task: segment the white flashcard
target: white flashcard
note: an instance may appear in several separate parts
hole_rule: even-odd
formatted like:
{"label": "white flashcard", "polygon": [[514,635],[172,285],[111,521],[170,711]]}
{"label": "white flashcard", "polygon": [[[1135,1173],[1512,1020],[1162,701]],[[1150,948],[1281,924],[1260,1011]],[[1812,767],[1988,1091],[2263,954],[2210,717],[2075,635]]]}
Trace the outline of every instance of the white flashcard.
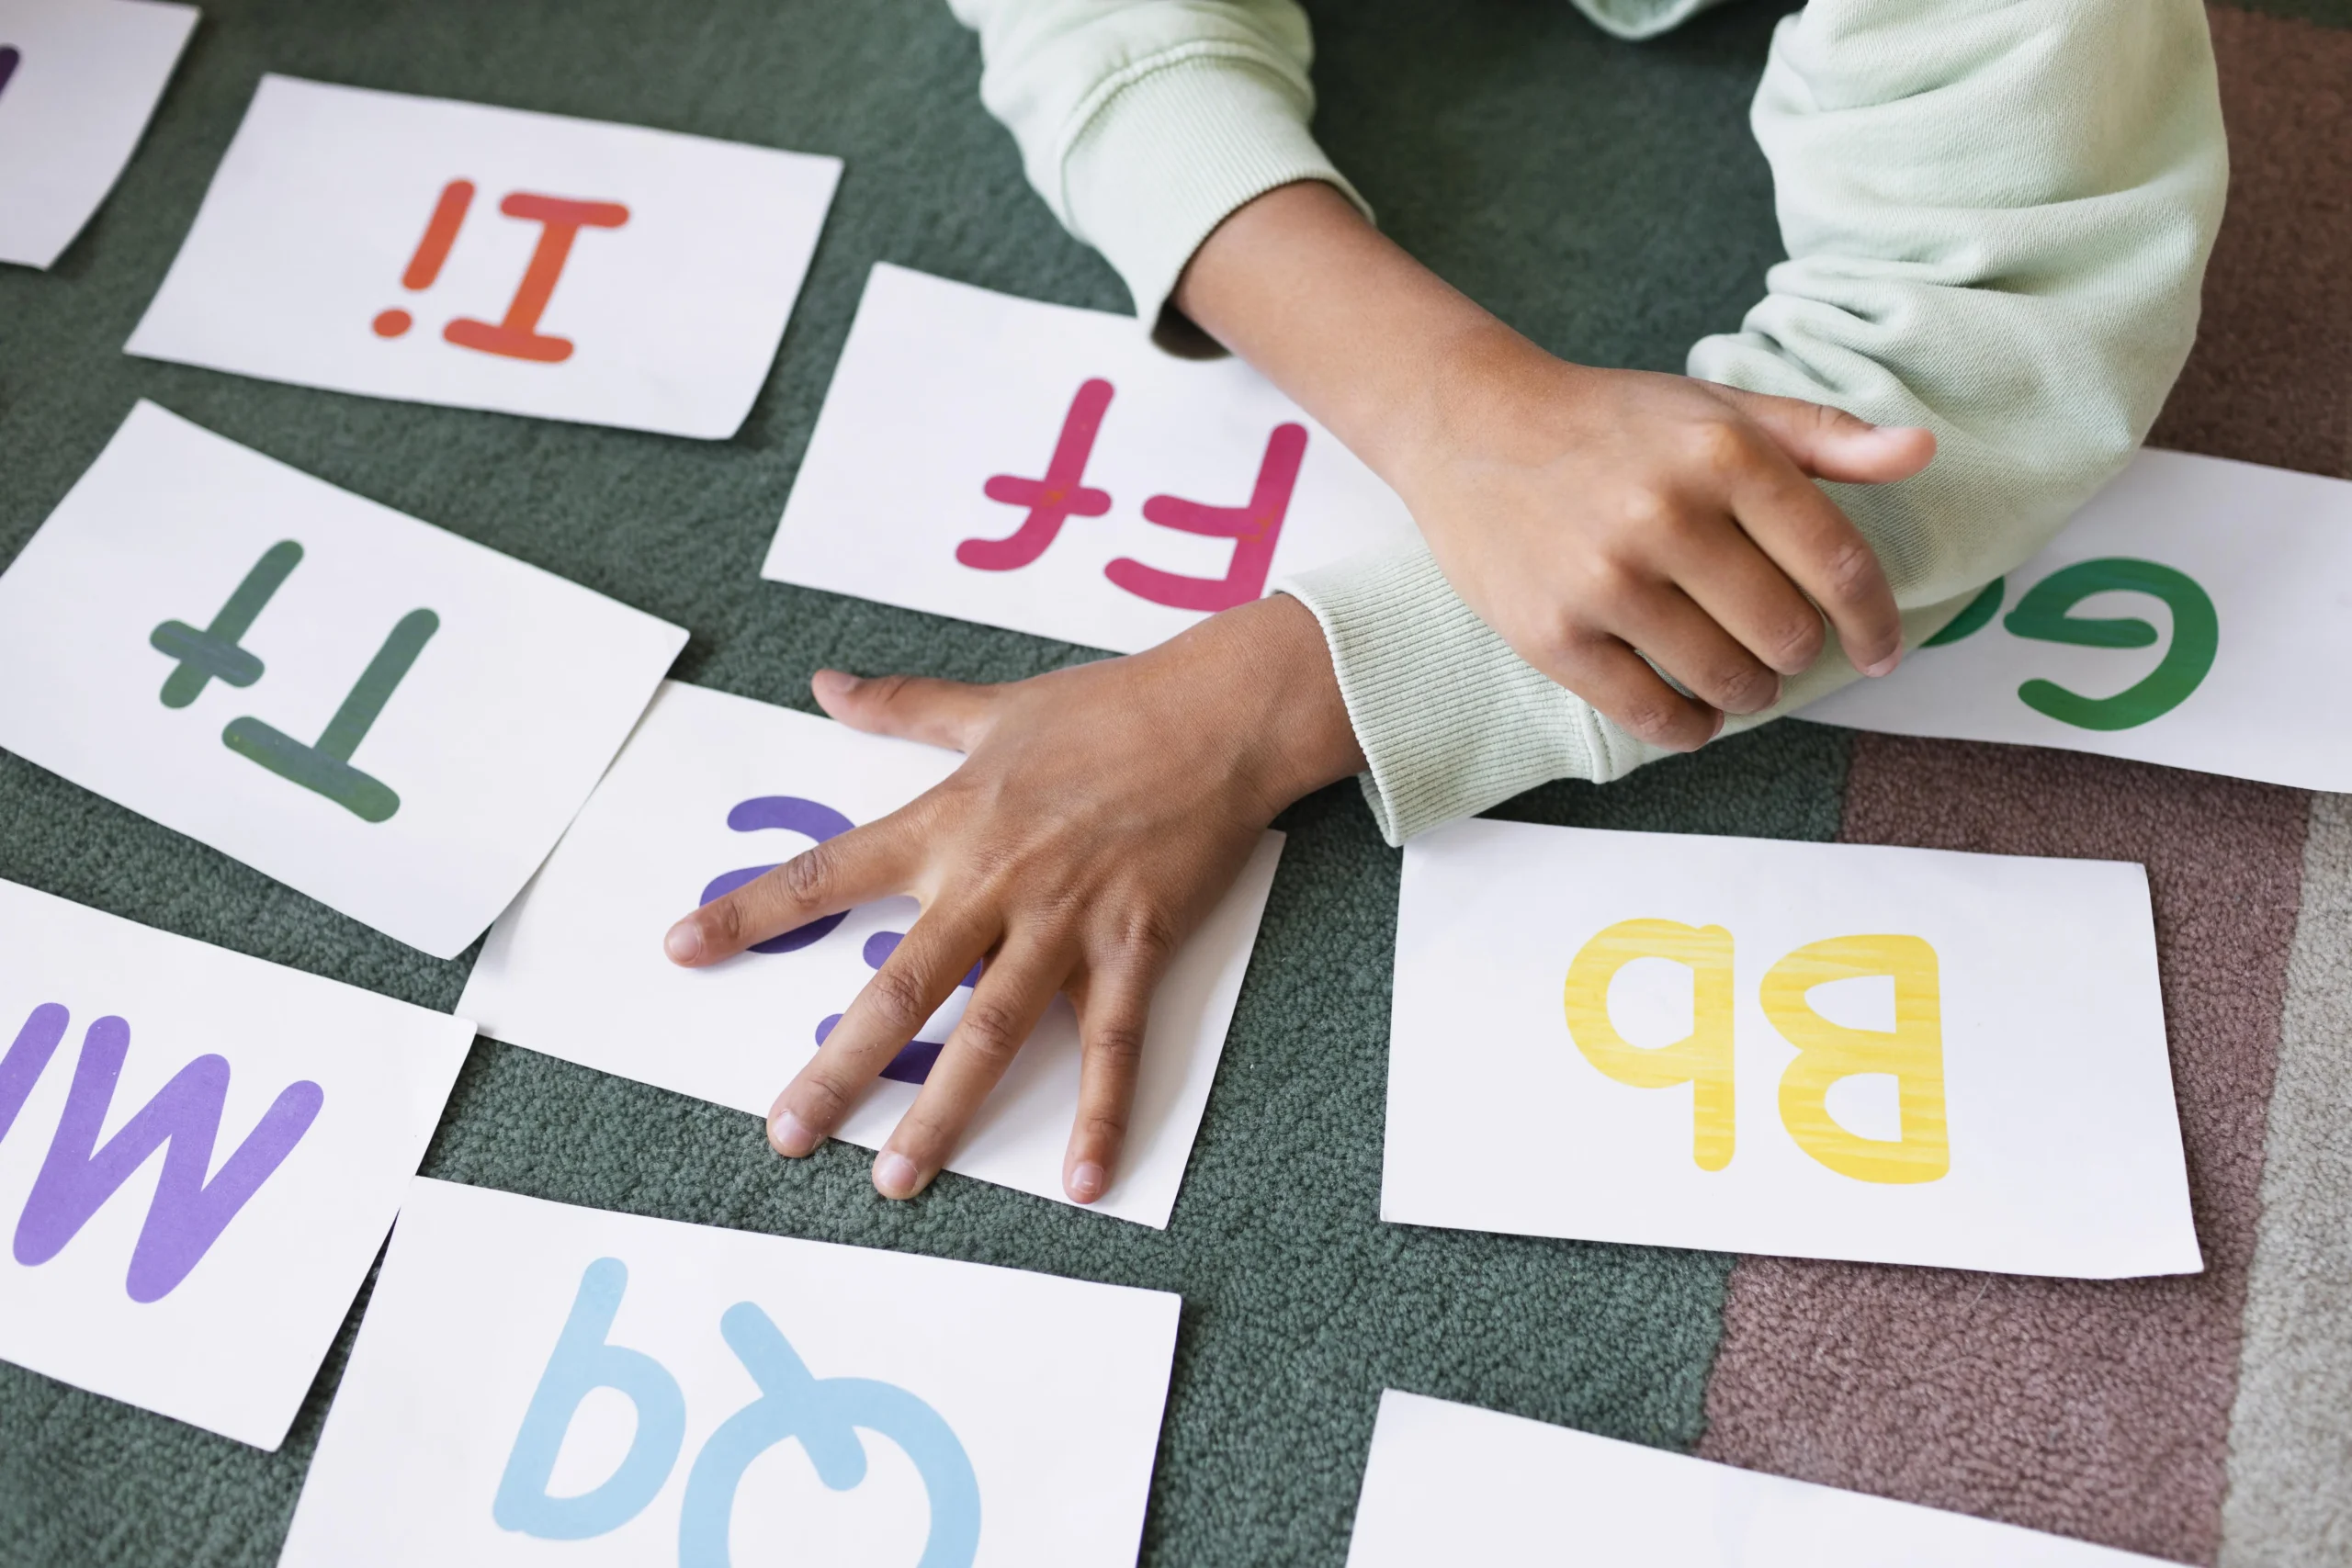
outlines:
{"label": "white flashcard", "polygon": [[2091,1279],[2185,1273],[2200,1269],[2177,1115],[2145,873],[2137,863],[1998,856],[1919,849],[1605,831],[1473,819],[1427,833],[1405,847],[1396,955],[1382,1213],[1391,1222],[1611,1242]]}
{"label": "white flashcard", "polygon": [[0,887],[0,1220],[14,1238],[0,1266],[0,1359],[268,1450],[281,1443],[373,1259],[428,1143],[474,1035],[470,1022],[131,922],[3,881]]}
{"label": "white flashcard", "polygon": [[1182,360],[1157,349],[1129,317],[1027,300],[881,264],[875,265],[763,571],[764,577],[1117,651],[1140,651],[1216,612],[1260,597],[1277,577],[1412,541],[1415,527],[1402,502],[1347,449],[1240,359]]}
{"label": "white flashcard", "polygon": [[440,959],[461,953],[519,890],[592,790],[686,637],[683,630],[541,570],[322,482],[142,401],[0,579],[0,745]]}
{"label": "white flashcard", "polygon": [[1890,678],[1850,685],[1804,709],[1805,718],[1887,733],[2041,745],[2331,792],[2352,792],[2352,689],[2327,674],[2352,669],[2352,482],[2214,457],[2145,449],[2032,562],[1996,582]]}
{"label": "white flashcard", "polygon": [[1179,1325],[1178,1296],[987,1266],[601,1212],[421,1179],[411,1189],[295,1513],[280,1568],[361,1568],[424,1563],[723,1567],[729,1562],[905,1563],[937,1568],[1135,1562]]}
{"label": "white flashcard", "polygon": [[266,75],[208,191],[190,232],[126,352],[330,390],[720,439],[741,426],[771,367],[842,169],[840,160],[647,129]]}
{"label": "white flashcard", "polygon": [[[531,885],[498,919],[468,981],[458,1010],[495,1039],[765,1117],[776,1098],[909,928],[919,908],[912,897],[891,898],[818,920],[707,969],[682,969],[665,957],[661,939],[675,919],[820,841],[889,814],[951,773],[961,757],[923,745],[861,734],[831,721],[692,685],[665,682],[628,745]],[[1228,892],[1174,960],[1154,998],[1126,1144],[1111,1186],[1090,1210],[1163,1229],[1172,1211],[1272,885],[1283,835],[1268,831]],[[1062,1168],[1077,1100],[1080,1038],[1069,1001],[1057,998],[985,1104],[947,1169],[1063,1202]],[[887,1068],[836,1135],[877,1149],[912,1101],[971,993],[972,976]]]}
{"label": "white flashcard", "polygon": [[1439,1562],[1642,1564],[1644,1568],[2101,1568],[2155,1567],[2156,1559],[2010,1525],[1737,1468],[1476,1407],[1391,1390],[1382,1395],[1347,1561],[1348,1568],[1421,1568]]}
{"label": "white flashcard", "polygon": [[49,268],[86,224],[128,165],[199,16],[196,6],[149,0],[0,0],[0,261]]}

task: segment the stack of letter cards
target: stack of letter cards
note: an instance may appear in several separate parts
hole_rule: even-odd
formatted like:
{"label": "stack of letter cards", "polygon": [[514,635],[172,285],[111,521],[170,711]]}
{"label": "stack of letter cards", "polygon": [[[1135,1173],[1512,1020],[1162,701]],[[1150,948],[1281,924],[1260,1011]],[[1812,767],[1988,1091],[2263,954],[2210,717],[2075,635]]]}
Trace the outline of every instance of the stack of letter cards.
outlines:
{"label": "stack of letter cards", "polygon": [[266,75],[164,285],[127,346],[128,352],[311,387],[711,438],[732,435],[765,381],[840,175],[840,160],[650,130],[301,81]]}
{"label": "stack of letter cards", "polygon": [[130,161],[199,16],[196,6],[149,0],[0,0],[0,261],[48,268],[85,226]]}
{"label": "stack of letter cards", "polygon": [[455,957],[521,888],[596,783],[685,639],[684,631],[491,550],[330,486],[142,402],[0,579],[0,746],[236,858],[313,897],[439,958]]}
{"label": "stack of letter cards", "polygon": [[1177,1296],[958,1262],[603,1213],[422,1179],[411,1190],[300,1498],[280,1562],[289,1568],[430,1563],[655,1564],[719,1568],[731,1562],[921,1563],[924,1568],[1133,1563],[1137,1551],[1181,1306]]}
{"label": "stack of letter cards", "polygon": [[0,1359],[267,1450],[282,1441],[374,1258],[427,1145],[475,1032],[469,1022],[148,928],[11,884],[0,886],[0,1219],[12,1224],[10,1250],[0,1260]]}
{"label": "stack of letter cards", "polygon": [[1502,1414],[1391,1390],[1382,1397],[1356,1516],[1347,1568],[1426,1568],[1438,1563],[1515,1564],[1568,1562],[1664,1568],[2123,1568],[2157,1559],[1906,1503],[1763,1474]]}
{"label": "stack of letter cards", "polygon": [[1597,831],[1474,819],[1430,832],[1405,847],[1397,935],[1382,1212],[1392,1222],[1605,1241],[2089,1278],[2197,1272],[2200,1268],[2175,1104],[2145,876],[2140,865],[1894,848]]}
{"label": "stack of letter cards", "polygon": [[[763,1116],[908,928],[916,901],[899,897],[825,918],[707,969],[681,969],[665,957],[661,940],[676,918],[813,845],[898,808],[945,777],[961,761],[954,752],[860,733],[821,718],[690,685],[665,682],[607,776],[529,886],[495,924],[458,1006],[493,1038]],[[1280,854],[1282,835],[1269,832],[1222,900],[1174,960],[1154,998],[1127,1140],[1113,1184],[1092,1209],[1155,1227],[1166,1226],[1210,1088]],[[984,1105],[947,1169],[1062,1201],[1061,1165],[1077,1104],[1080,1040],[1074,1012],[1057,998]],[[878,1148],[912,1100],[971,992],[961,987],[853,1111],[838,1136]]]}
{"label": "stack of letter cards", "polygon": [[1261,597],[1274,578],[1363,552],[1408,546],[1417,536],[1402,502],[1349,451],[1240,360],[1183,361],[1157,349],[1131,318],[1012,298],[884,264],[874,268],[762,575],[777,580],[1123,652],[1149,648],[1216,611]]}
{"label": "stack of letter cards", "polygon": [[2352,482],[2223,459],[2149,449],[2080,512],[2045,552],[1987,591],[1887,679],[1853,684],[1804,710],[1808,719],[1900,734],[2038,744],[2333,792],[2352,791],[2352,689],[2334,676],[2352,668]]}

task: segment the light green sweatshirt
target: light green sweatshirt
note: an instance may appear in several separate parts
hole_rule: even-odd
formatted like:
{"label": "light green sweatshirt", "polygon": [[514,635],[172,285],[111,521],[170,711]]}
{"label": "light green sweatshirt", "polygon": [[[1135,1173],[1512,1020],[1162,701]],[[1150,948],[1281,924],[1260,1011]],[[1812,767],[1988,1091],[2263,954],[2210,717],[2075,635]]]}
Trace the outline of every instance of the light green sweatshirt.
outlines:
{"label": "light green sweatshirt", "polygon": [[[2028,560],[2139,446],[2187,356],[2226,183],[2225,147],[2206,18],[2200,0],[1816,0],[1779,24],[1752,110],[1788,254],[1737,331],[1703,338],[1689,352],[1688,373],[1747,389],[1826,402],[1876,423],[1929,427],[1939,457],[1922,476],[1888,487],[1825,486],[1877,549],[1916,647],[1994,578]],[[1144,322],[1156,323],[1189,256],[1229,211],[1278,185],[1318,177],[1362,199],[1311,139],[1310,29],[1293,0],[950,0],[983,40],[983,101],[1018,139],[1029,178],[1063,222],[1121,272]],[[1363,788],[1391,843],[1556,777],[1614,780],[1658,755],[1518,658],[1454,593],[1425,548],[1328,566],[1281,583],[1317,615],[1368,768]],[[1597,24],[1623,37],[1648,37],[1713,0],[1575,0]],[[1856,676],[1834,645],[1770,713],[1728,721],[1732,732],[1804,705]]]}

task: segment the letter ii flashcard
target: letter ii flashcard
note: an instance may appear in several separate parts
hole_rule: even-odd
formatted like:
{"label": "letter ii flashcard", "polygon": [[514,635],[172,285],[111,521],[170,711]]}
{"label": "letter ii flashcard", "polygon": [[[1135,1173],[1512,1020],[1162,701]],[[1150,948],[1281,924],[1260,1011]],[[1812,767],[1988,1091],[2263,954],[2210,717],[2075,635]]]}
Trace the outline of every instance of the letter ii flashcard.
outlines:
{"label": "letter ii flashcard", "polygon": [[481,546],[333,487],[142,402],[0,579],[0,746],[225,852],[435,957],[453,958],[483,931],[537,868],[619,749],[686,636],[683,630]]}
{"label": "letter ii flashcard", "polygon": [[768,374],[840,175],[840,160],[652,130],[269,76],[265,76],[163,287],[126,347],[132,354],[336,390],[719,439],[735,433]]}
{"label": "letter ii flashcard", "polygon": [[2138,864],[1690,835],[1624,833],[1475,819],[1425,833],[1405,848],[1397,932],[1382,1209],[1386,1221],[1592,1240],[2087,1278],[2197,1272],[2200,1268],[2173,1089],[2146,875]]}
{"label": "letter ii flashcard", "polygon": [[281,1442],[372,1260],[428,1142],[475,1032],[470,1023],[0,882],[0,1358],[267,1450]]}
{"label": "letter ii flashcard", "polygon": [[732,1562],[886,1563],[964,1568],[1135,1562],[1170,1374],[1180,1303],[1174,1295],[979,1265],[612,1213],[422,1179],[413,1184],[279,1558],[282,1568],[448,1563],[719,1568]]}

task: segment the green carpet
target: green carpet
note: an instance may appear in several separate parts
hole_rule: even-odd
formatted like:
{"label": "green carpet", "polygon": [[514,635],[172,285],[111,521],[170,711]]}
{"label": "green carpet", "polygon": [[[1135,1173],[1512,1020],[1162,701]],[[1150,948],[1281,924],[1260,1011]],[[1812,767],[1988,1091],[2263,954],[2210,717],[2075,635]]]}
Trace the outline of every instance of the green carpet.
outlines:
{"label": "green carpet", "polygon": [[[1113,310],[1126,303],[1108,267],[1062,234],[1022,182],[1012,145],[977,103],[978,51],[938,0],[500,1],[245,0],[211,6],[147,141],[114,196],[52,274],[0,269],[0,560],[13,556],[141,395],[295,466],[689,626],[681,678],[798,707],[819,663],[1003,680],[1092,656],[1085,649],[758,581],[757,572],[870,264],[881,258],[1020,294]],[[771,1156],[752,1119],[488,1042],[478,1044],[424,1168],[432,1175],[634,1213],[974,1259],[1179,1292],[1186,1304],[1143,1554],[1155,1564],[1340,1561],[1379,1391],[1392,1385],[1680,1449],[1699,1439],[1728,1258],[1425,1231],[1377,1222],[1386,1007],[1397,867],[1349,785],[1289,812],[1290,842],[1174,1224],[1160,1235],[949,1176],[912,1205],[876,1198],[861,1151],[836,1147],[798,1166]],[[355,399],[122,356],[263,70],[840,153],[848,170],[776,368],[739,438],[719,445]],[[1678,369],[1690,340],[1734,323],[1779,254],[1767,172],[1745,125],[1777,2],[1751,0],[1642,49],[1608,42],[1560,3],[1366,0],[1317,6],[1322,137],[1403,243],[1551,348],[1589,361]],[[349,1342],[349,1324],[285,1448],[271,1456],[0,1365],[0,1564],[272,1562]],[[469,960],[437,964],[11,756],[0,758],[0,875],[170,930],[441,1009],[455,1004]],[[1610,787],[1550,786],[1506,809],[1532,820],[1824,839],[1837,832],[1848,749],[1839,732],[1787,724]],[[2352,0],[2280,0],[2278,10],[2352,24]]]}

